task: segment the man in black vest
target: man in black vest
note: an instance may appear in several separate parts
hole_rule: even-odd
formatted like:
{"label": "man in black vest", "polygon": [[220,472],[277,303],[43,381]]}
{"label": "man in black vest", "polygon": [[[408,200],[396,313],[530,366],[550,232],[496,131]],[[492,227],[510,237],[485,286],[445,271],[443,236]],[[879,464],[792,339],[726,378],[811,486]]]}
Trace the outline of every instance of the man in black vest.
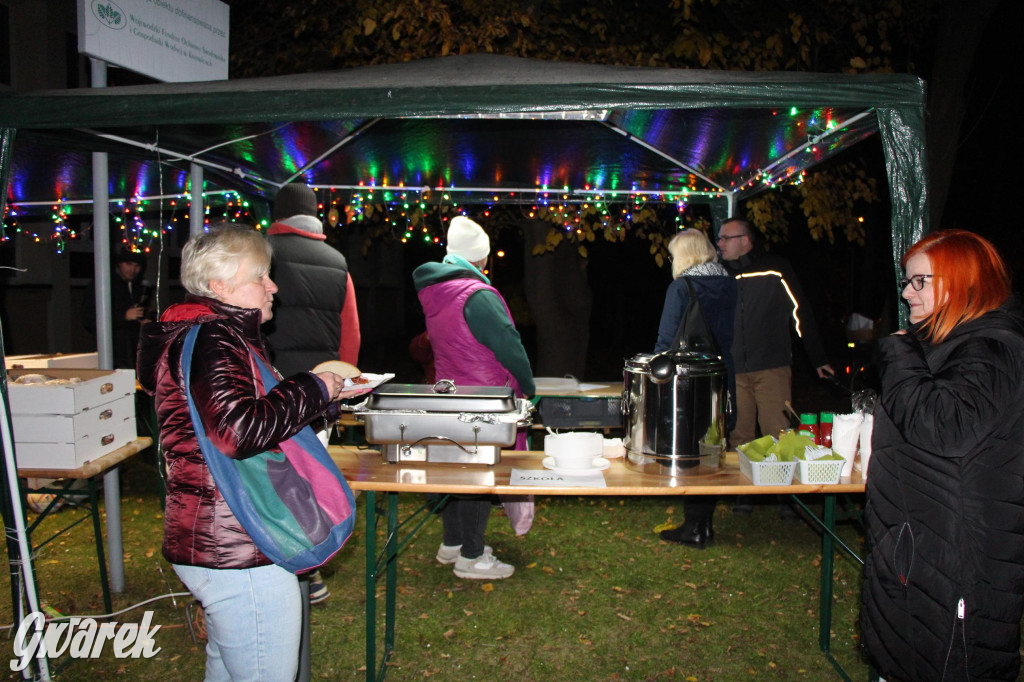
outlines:
{"label": "man in black vest", "polygon": [[273,248],[272,277],[279,288],[274,304],[274,317],[265,328],[272,347],[274,365],[285,376],[310,370],[322,361],[339,359],[357,366],[361,338],[355,292],[345,257],[333,247],[327,245],[316,196],[312,189],[302,183],[289,183],[279,190],[273,206],[273,222],[268,231],[269,240]]}

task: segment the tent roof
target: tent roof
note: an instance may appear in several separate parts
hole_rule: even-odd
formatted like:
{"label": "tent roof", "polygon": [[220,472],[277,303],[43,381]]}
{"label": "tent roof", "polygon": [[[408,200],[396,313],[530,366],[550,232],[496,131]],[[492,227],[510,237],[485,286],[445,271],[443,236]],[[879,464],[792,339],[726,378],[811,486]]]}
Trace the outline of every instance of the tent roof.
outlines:
{"label": "tent roof", "polygon": [[815,164],[879,130],[879,110],[920,113],[924,104],[924,83],[913,76],[703,71],[558,63],[488,55],[470,55],[322,73],[214,82],[35,92],[0,97],[0,127],[16,128],[7,201],[18,206],[90,199],[91,150],[110,151],[110,197],[184,193],[189,162],[204,165],[207,183],[270,198],[279,185],[294,179],[337,189],[383,186],[529,195],[547,189],[580,194],[593,191],[649,193],[657,198],[748,195]]}

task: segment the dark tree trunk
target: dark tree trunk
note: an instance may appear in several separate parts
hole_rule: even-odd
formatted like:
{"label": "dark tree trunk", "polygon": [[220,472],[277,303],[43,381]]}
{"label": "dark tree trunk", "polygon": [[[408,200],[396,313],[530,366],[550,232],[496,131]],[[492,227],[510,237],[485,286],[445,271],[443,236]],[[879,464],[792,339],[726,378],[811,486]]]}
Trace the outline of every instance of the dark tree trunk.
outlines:
{"label": "dark tree trunk", "polygon": [[522,225],[526,242],[524,271],[526,296],[537,331],[537,364],[533,371],[536,376],[558,377],[570,374],[582,380],[587,356],[592,295],[587,279],[587,261],[580,256],[575,245],[562,243],[554,251],[532,256],[533,246],[544,243],[552,224],[534,219]]}
{"label": "dark tree trunk", "polygon": [[951,0],[944,0],[941,5],[936,32],[936,48],[931,78],[928,84],[927,152],[929,169],[930,223],[933,230],[941,228],[942,216],[950,186],[957,153],[961,140],[961,125],[968,105],[968,87],[977,47],[1000,0],[973,0],[967,3]]}

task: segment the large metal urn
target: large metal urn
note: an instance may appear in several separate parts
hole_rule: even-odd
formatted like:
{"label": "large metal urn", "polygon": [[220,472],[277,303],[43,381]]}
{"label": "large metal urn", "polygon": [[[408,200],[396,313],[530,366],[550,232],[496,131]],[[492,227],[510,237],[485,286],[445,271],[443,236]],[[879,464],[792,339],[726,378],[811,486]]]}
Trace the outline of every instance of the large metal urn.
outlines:
{"label": "large metal urn", "polygon": [[726,366],[720,357],[708,353],[683,350],[673,350],[658,354],[639,354],[625,363],[622,405],[624,428],[624,442],[629,467],[646,472],[672,476],[698,475],[716,472],[724,445],[728,387]]}

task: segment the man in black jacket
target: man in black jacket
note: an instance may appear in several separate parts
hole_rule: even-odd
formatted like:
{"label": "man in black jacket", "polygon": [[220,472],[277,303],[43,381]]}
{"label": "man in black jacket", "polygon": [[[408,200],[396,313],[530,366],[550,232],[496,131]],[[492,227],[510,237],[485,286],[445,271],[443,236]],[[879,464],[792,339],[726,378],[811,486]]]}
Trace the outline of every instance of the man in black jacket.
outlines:
{"label": "man in black jacket", "polygon": [[[790,427],[784,404],[791,399],[791,375],[792,353],[790,327],[792,323],[821,379],[835,373],[826,357],[815,320],[791,265],[784,258],[767,252],[757,244],[753,227],[745,220],[733,218],[722,223],[718,237],[718,245],[724,266],[737,279],[738,291],[732,353],[735,366],[737,421],[728,441],[732,447],[754,440],[758,425],[762,435],[778,436],[780,431]],[[749,513],[753,510],[745,500],[739,500],[734,510],[737,514]]]}

